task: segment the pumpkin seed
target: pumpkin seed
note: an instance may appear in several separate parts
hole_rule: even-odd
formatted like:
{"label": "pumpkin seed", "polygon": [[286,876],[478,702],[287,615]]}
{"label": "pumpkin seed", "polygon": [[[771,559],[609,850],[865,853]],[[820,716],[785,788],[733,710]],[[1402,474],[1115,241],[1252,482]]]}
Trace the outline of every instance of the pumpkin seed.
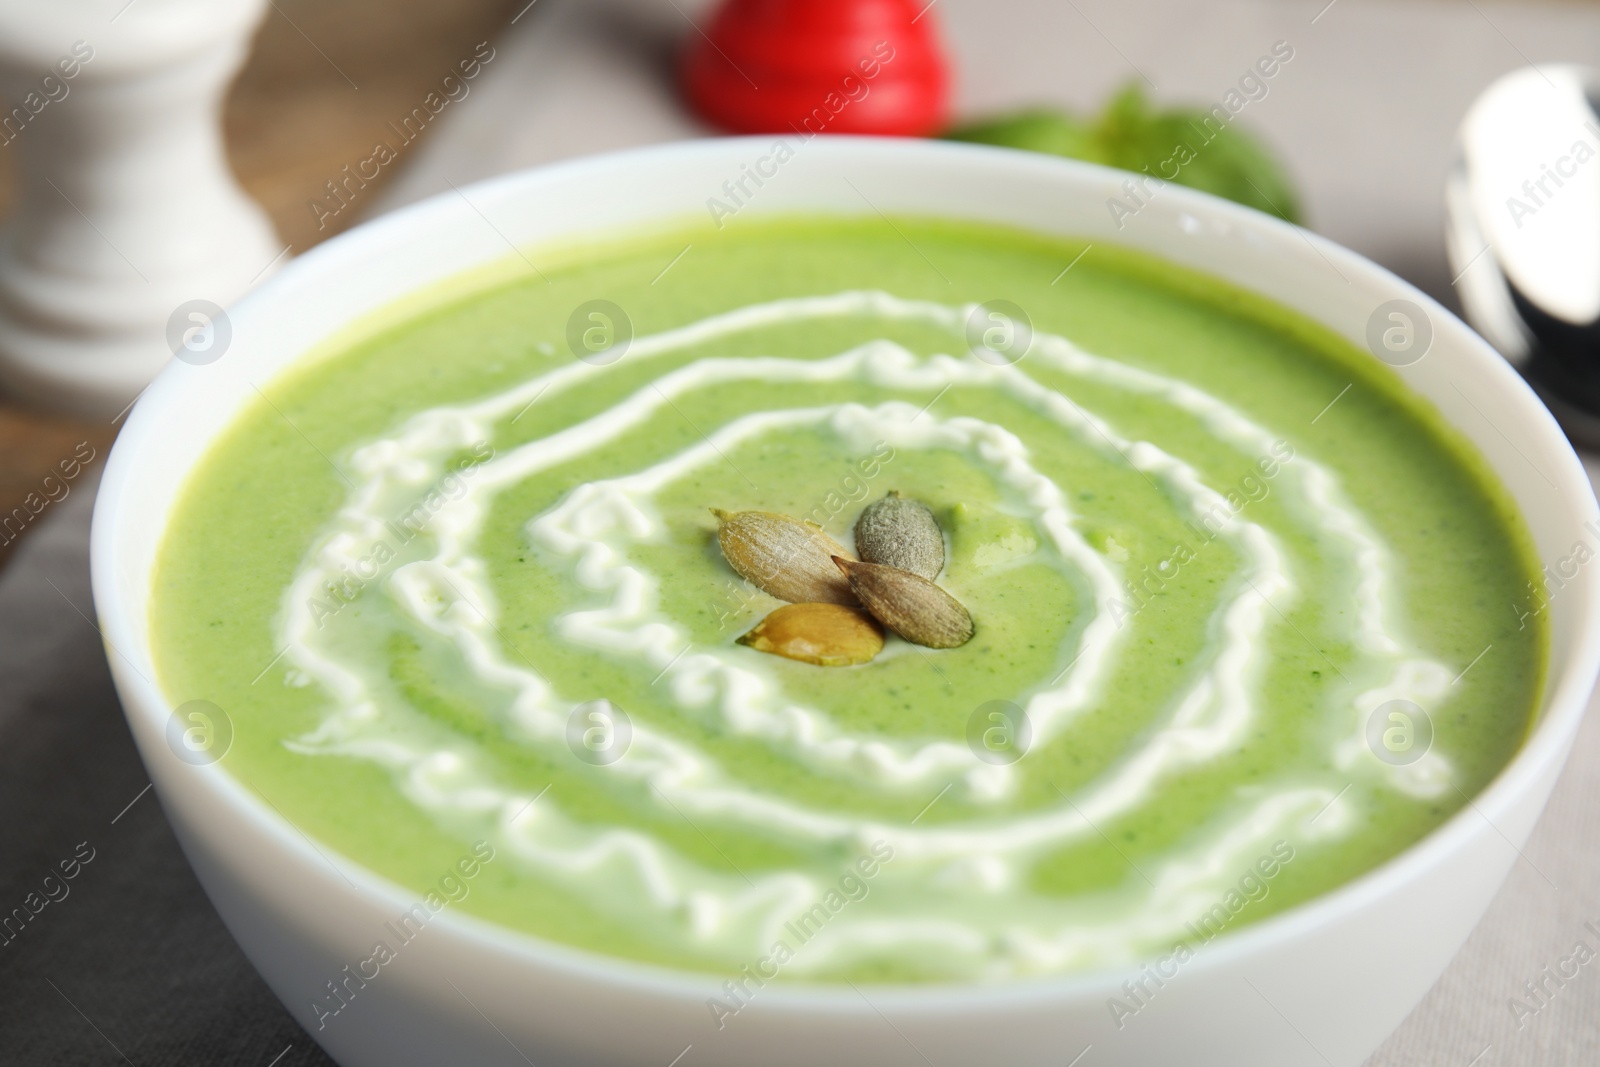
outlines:
{"label": "pumpkin seed", "polygon": [[937,578],[945,563],[945,545],[940,527],[931,509],[920,501],[902,496],[898,491],[891,491],[888,495],[864,509],[854,527],[857,552],[861,560],[904,570],[930,580]]}
{"label": "pumpkin seed", "polygon": [[954,648],[966,643],[975,633],[970,613],[956,599],[932,582],[916,574],[890,566],[850,560],[835,555],[833,561],[847,577],[851,589],[866,609],[877,619],[908,641],[931,648]]}
{"label": "pumpkin seed", "polygon": [[884,645],[883,629],[877,621],[861,610],[834,603],[793,603],[776,609],[736,642],[754,649],[799,661],[824,666],[847,666],[867,662],[877,655]]}
{"label": "pumpkin seed", "polygon": [[794,603],[829,603],[855,606],[858,602],[847,581],[830,560],[833,556],[852,558],[846,550],[814,524],[776,513],[757,511],[730,512],[711,509],[719,522],[718,540],[725,559],[734,570],[769,595]]}

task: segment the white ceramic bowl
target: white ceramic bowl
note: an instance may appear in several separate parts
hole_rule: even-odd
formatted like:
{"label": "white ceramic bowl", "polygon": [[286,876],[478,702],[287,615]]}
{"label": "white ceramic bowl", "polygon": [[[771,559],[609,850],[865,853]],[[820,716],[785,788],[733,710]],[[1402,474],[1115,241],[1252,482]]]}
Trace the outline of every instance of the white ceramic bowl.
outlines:
{"label": "white ceramic bowl", "polygon": [[[305,254],[231,310],[233,346],[209,367],[173,362],[137,404],[110,458],[95,510],[92,550],[94,594],[125,712],[167,814],[205,889],[245,952],[297,1019],[345,1067],[439,1064],[640,1067],[850,1064],[1078,1064],[1090,1067],[1176,1062],[1271,1067],[1355,1067],[1392,1031],[1442,972],[1515,862],[1570,749],[1600,658],[1600,568],[1583,568],[1554,599],[1549,689],[1532,738],[1489,788],[1441,828],[1392,861],[1333,892],[1210,944],[1120,1033],[1106,1004],[1131,974],[1088,973],[995,987],[766,988],[719,1032],[706,1005],[722,983],[564,949],[445,910],[400,955],[319,1030],[312,1003],[347,964],[367,957],[383,926],[416,902],[409,893],[314,844],[228,776],[222,764],[195,767],[178,759],[164,738],[172,708],[156,684],[146,620],[153,560],[178,489],[207,448],[263,384],[324,338],[363,315],[525,246],[702,212],[728,179],[771,150],[770,137],[688,143],[587,159],[488,181],[375,220]],[[1107,206],[1126,174],[1022,153],[943,143],[821,138],[802,145],[740,212],[920,213],[987,220],[1141,248],[1265,294],[1363,344],[1374,309],[1397,298],[1424,308],[1434,335],[1428,355],[1399,373],[1477,444],[1519,503],[1546,561],[1562,558],[1599,516],[1585,473],[1556,425],[1515,373],[1484,342],[1424,294],[1351,252],[1259,213],[1170,185],[1119,228]]]}

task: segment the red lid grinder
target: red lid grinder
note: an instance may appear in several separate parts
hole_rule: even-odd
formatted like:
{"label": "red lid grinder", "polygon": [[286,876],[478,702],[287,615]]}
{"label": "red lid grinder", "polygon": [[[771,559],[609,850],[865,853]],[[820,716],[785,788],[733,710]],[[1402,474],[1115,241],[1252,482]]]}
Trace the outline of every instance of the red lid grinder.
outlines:
{"label": "red lid grinder", "polygon": [[927,0],[726,0],[702,31],[691,35],[681,63],[682,87],[691,106],[709,122],[736,133],[842,133],[921,136],[939,133],[946,123],[949,77],[932,6]]}

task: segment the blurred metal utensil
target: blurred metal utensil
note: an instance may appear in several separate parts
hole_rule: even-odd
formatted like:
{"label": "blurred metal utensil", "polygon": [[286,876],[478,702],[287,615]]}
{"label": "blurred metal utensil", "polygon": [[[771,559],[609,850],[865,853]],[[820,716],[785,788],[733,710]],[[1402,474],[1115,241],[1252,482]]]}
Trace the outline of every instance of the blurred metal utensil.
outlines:
{"label": "blurred metal utensil", "polygon": [[1522,69],[1497,80],[1471,105],[1459,133],[1458,158],[1447,181],[1447,251],[1467,319],[1528,379],[1576,442],[1600,448],[1600,112],[1600,71],[1576,65],[1547,65]]}

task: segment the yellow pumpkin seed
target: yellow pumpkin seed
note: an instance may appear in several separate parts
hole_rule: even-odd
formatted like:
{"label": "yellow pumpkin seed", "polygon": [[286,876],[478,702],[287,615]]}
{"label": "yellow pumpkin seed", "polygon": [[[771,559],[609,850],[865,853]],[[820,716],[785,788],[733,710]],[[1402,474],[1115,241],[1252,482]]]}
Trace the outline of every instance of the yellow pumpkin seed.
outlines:
{"label": "yellow pumpkin seed", "polygon": [[820,666],[847,666],[870,661],[884,646],[883,630],[878,622],[861,610],[833,603],[796,603],[777,608],[737,642],[757,650]]}

